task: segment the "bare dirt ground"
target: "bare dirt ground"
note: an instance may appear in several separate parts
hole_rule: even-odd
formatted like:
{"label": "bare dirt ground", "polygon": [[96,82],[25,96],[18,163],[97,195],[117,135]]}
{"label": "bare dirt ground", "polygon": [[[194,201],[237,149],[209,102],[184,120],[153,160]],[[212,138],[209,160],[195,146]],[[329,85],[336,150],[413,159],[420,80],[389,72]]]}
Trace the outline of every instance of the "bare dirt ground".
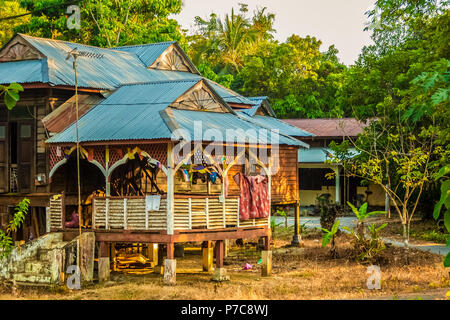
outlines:
{"label": "bare dirt ground", "polygon": [[[121,299],[127,300],[190,299],[218,299],[222,300],[273,299],[287,300],[292,299],[446,299],[446,294],[450,289],[449,271],[443,267],[441,256],[411,249],[410,264],[405,266],[402,248],[389,247],[386,251],[384,257],[380,262],[381,274],[381,290],[368,290],[366,283],[368,277],[366,273],[368,265],[355,262],[351,257],[353,253],[348,236],[343,234],[337,240],[339,259],[330,259],[329,248],[320,248],[320,234],[313,231],[304,237],[304,248],[287,248],[291,235],[291,230],[282,229],[278,231],[273,246],[273,273],[271,277],[265,278],[260,276],[260,267],[257,263],[261,254],[253,247],[243,248],[233,247],[225,262],[231,281],[220,283],[210,282],[211,275],[201,272],[201,259],[200,250],[186,250],[185,258],[178,260],[177,286],[163,286],[162,276],[151,273],[152,270],[135,270],[135,274],[113,272],[109,284],[95,284],[80,291],[72,291],[65,288],[53,288],[45,290],[20,289],[13,292],[6,288],[0,294],[0,299]],[[253,270],[242,270],[245,263],[253,265]]]}

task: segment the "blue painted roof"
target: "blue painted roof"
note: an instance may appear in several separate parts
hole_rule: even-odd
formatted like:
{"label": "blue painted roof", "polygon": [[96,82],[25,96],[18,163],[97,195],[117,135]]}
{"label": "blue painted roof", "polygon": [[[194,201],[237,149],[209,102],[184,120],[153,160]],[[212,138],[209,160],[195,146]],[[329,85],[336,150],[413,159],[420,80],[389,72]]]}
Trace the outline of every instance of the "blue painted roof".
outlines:
{"label": "blue painted roof", "polygon": [[[170,138],[172,133],[166,125],[159,112],[167,107],[180,96],[199,81],[196,80],[192,81],[186,81],[151,83],[132,85],[126,85],[120,88],[110,96],[79,119],[79,142],[98,141],[127,140],[149,140],[165,138]],[[47,140],[47,143],[63,143],[68,142],[72,143],[76,141],[76,125],[74,123],[65,130]]]}
{"label": "blue painted roof", "polygon": [[[77,74],[79,87],[111,90],[116,89],[122,85],[127,84],[153,82],[160,81],[197,80],[204,79],[200,75],[187,72],[170,71],[151,69],[147,69],[147,65],[174,42],[113,48],[102,48],[64,41],[33,37],[21,34],[20,35],[47,58],[40,60],[32,60],[0,63],[0,84],[7,84],[14,82],[22,83],[35,82],[49,83],[51,85],[65,85],[74,86],[74,80],[73,59],[66,60],[68,53],[75,48],[84,55],[77,57]],[[208,80],[215,91],[228,103],[253,104],[250,100],[233,91]]]}
{"label": "blue painted roof", "polygon": [[252,101],[245,97],[232,90],[225,87],[211,80],[208,80],[208,82],[218,94],[222,97],[227,97],[223,99],[229,103],[244,104],[249,105],[253,105],[253,101]]}
{"label": "blue painted roof", "polygon": [[[335,154],[334,153],[330,148],[320,147],[314,147],[307,150],[303,149],[299,149],[298,154],[298,161],[301,163],[323,163],[328,160],[331,160],[331,156]],[[349,156],[352,157],[358,154],[358,153],[355,148],[350,148],[349,152]]]}
{"label": "blue painted roof", "polygon": [[44,70],[47,68],[46,60],[25,60],[27,61],[4,62],[0,64],[0,83],[5,84],[9,84],[15,82],[25,83],[40,82],[46,82]]}
{"label": "blue painted roof", "polygon": [[[267,136],[261,136],[260,129],[268,129],[257,125],[253,122],[247,121],[237,116],[230,113],[203,112],[199,111],[181,110],[174,109],[172,111],[179,126],[186,131],[191,140],[195,140],[195,129],[199,132],[201,127],[202,136],[204,141],[218,141],[230,143],[250,143],[271,144],[272,134],[270,129],[266,131]],[[303,144],[301,141],[281,135],[273,136],[274,144],[299,145]],[[219,136],[213,135],[215,133],[221,135]]]}
{"label": "blue painted roof", "polygon": [[[191,140],[195,140],[195,124],[201,124],[201,133],[204,140],[208,142],[208,137],[204,135],[208,129],[215,129],[222,135],[222,139],[211,138],[211,140],[246,143],[271,143],[269,130],[267,140],[258,138],[259,130],[266,129],[250,121],[243,119],[232,113],[181,110],[170,108],[175,126],[169,127],[160,112],[168,107],[176,100],[201,80],[189,80],[185,81],[176,81],[156,82],[122,86],[107,98],[80,118],[79,125],[79,142],[131,140],[171,139],[172,131],[178,128],[183,129]],[[47,140],[47,143],[74,143],[76,139],[76,125],[72,124],[68,128]],[[278,138],[278,144],[301,145],[300,141],[280,134]],[[231,138],[228,130],[232,130],[237,136]]]}
{"label": "blue painted roof", "polygon": [[176,42],[173,41],[169,42],[165,42],[149,44],[142,45],[126,46],[112,48],[115,50],[124,51],[136,54],[143,63],[147,67],[151,66],[162,53],[166,50],[173,44]]}
{"label": "blue painted roof", "polygon": [[[246,114],[241,111],[238,111],[239,116],[246,120],[254,123],[262,127],[270,129],[278,129],[280,134],[287,135],[293,137],[301,137],[314,136],[313,134],[300,129],[296,127],[290,125],[276,118],[265,116],[256,115],[252,117]],[[307,148],[310,147],[306,143],[302,143],[303,146]]]}

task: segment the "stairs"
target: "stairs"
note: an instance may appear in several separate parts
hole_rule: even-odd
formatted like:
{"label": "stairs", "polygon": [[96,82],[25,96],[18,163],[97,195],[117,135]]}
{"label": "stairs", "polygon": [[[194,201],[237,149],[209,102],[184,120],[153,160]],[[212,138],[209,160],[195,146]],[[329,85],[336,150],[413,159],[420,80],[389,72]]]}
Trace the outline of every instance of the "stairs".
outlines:
{"label": "stairs", "polygon": [[48,286],[54,284],[59,284],[60,280],[60,273],[62,269],[61,259],[56,258],[64,252],[64,248],[67,243],[63,239],[61,233],[52,233],[43,236],[23,246],[14,248],[9,257],[0,261],[0,280],[12,282],[17,285],[34,286]]}

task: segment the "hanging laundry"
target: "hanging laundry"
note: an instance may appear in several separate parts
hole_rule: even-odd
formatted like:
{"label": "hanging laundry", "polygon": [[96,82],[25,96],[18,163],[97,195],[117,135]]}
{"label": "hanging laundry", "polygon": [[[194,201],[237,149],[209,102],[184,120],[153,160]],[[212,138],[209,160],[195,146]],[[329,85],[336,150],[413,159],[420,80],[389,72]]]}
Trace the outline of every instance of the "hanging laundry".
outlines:
{"label": "hanging laundry", "polygon": [[240,220],[244,221],[250,219],[250,200],[251,202],[250,195],[250,184],[246,176],[243,174],[239,172],[233,176],[233,178],[237,185],[239,186],[240,190],[239,212]]}
{"label": "hanging laundry", "polygon": [[190,180],[189,172],[185,169],[181,169],[181,172],[185,182],[189,182]]}
{"label": "hanging laundry", "polygon": [[159,211],[160,207],[161,196],[159,195],[147,195],[145,199],[146,203],[146,211]]}
{"label": "hanging laundry", "polygon": [[238,173],[233,177],[240,190],[240,205],[239,210],[240,220],[245,220],[257,218],[266,218],[269,216],[270,206],[270,196],[268,193],[267,177],[259,175],[260,176],[247,176],[242,173]]}
{"label": "hanging laundry", "polygon": [[209,173],[209,178],[212,183],[215,184],[218,176],[218,173],[216,172],[213,172]]}
{"label": "hanging laundry", "polygon": [[251,199],[250,212],[250,216],[253,216],[257,218],[266,218],[269,216],[270,208],[270,196],[268,193],[268,180],[266,176],[259,175],[255,176],[250,176],[248,177],[250,184]]}

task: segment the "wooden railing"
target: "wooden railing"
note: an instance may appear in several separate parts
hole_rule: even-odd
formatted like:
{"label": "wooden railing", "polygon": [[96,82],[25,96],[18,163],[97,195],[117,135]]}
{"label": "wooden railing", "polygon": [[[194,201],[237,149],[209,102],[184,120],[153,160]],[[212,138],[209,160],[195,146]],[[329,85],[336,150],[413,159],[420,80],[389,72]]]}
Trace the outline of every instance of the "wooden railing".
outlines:
{"label": "wooden railing", "polygon": [[[239,215],[239,197],[227,197],[223,203],[218,196],[192,196],[175,195],[174,204],[174,230],[218,229],[242,227],[263,226],[268,226],[268,218],[262,219],[252,219],[240,222]],[[167,202],[165,197],[161,197],[159,211],[146,210],[146,197],[94,197],[92,201],[92,228],[96,230],[120,230],[143,231],[162,231],[167,230]],[[53,230],[63,228],[64,196],[50,202],[50,225]]]}

